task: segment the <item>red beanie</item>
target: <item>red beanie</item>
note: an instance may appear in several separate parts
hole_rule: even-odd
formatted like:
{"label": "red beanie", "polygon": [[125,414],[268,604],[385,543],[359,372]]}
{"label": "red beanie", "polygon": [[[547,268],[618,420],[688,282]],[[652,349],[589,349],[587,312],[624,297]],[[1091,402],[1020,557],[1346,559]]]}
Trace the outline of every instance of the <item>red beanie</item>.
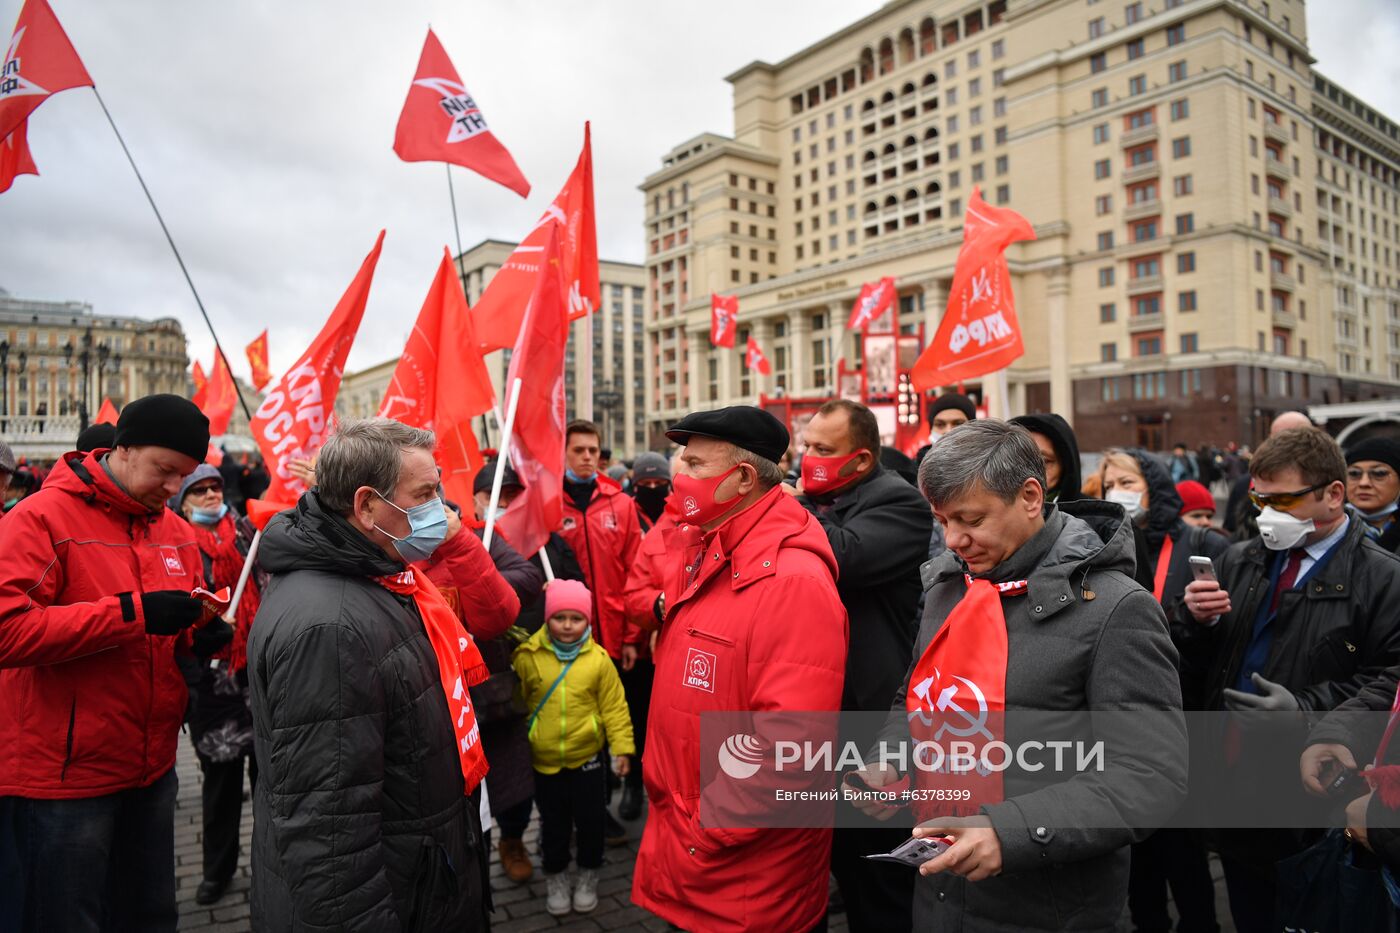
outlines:
{"label": "red beanie", "polygon": [[1216,503],[1214,498],[1204,485],[1194,480],[1186,480],[1176,484],[1177,492],[1183,503],[1181,514],[1199,510],[1206,510],[1213,514],[1216,510]]}
{"label": "red beanie", "polygon": [[557,580],[549,584],[545,590],[545,611],[546,619],[563,610],[574,610],[580,612],[591,625],[593,610],[591,593],[582,582],[573,580]]}

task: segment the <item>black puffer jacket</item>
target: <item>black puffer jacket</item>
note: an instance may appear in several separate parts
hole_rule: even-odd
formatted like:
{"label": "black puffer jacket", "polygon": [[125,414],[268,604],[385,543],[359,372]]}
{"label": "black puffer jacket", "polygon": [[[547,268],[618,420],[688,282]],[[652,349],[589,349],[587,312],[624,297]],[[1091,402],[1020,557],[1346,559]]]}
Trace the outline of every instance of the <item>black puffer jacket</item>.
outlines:
{"label": "black puffer jacket", "polygon": [[401,572],[404,568],[338,516],[323,510],[314,492],[304,495],[296,509],[276,516],[264,533],[258,561],[272,575],[249,640],[249,670],[259,779],[254,800],[252,927],[259,931],[464,931],[484,928],[483,868],[485,864],[477,806],[466,796],[449,713],[434,654],[412,599],[391,593],[369,578]]}

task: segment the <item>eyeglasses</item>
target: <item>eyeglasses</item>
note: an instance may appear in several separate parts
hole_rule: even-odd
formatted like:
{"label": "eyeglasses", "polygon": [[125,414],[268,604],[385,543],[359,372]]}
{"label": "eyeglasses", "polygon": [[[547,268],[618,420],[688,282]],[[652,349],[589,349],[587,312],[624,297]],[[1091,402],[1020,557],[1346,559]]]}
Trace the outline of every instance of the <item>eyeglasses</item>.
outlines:
{"label": "eyeglasses", "polygon": [[1295,507],[1301,503],[1306,495],[1326,488],[1331,484],[1328,480],[1323,482],[1295,492],[1260,494],[1251,488],[1249,492],[1250,501],[1259,509],[1271,507],[1281,511],[1286,511]]}
{"label": "eyeglasses", "polygon": [[1346,475],[1349,482],[1359,482],[1365,477],[1369,477],[1372,482],[1377,484],[1385,482],[1395,475],[1394,471],[1385,467],[1378,467],[1369,469],[1353,468],[1348,468]]}
{"label": "eyeglasses", "polygon": [[222,485],[209,484],[208,485],[198,486],[191,488],[186,495],[192,495],[201,496],[215,491],[222,492]]}

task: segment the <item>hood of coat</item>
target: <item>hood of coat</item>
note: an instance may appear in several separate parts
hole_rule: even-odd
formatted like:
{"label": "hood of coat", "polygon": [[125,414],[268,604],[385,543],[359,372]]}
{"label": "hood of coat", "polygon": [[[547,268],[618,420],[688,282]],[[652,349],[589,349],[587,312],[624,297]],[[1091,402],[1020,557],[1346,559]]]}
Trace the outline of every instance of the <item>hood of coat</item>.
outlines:
{"label": "hood of coat", "polygon": [[1057,489],[1059,502],[1075,501],[1082,497],[1081,488],[1083,484],[1080,453],[1073,430],[1066,420],[1058,414],[1047,413],[1021,416],[1011,419],[1011,423],[1019,425],[1027,430],[1048,437],[1060,463],[1061,477]]}
{"label": "hood of coat", "polygon": [[54,488],[104,505],[124,514],[143,516],[155,515],[149,509],[126,494],[109,475],[99,459],[109,451],[98,450],[87,453],[79,452],[68,452],[57,462],[44,483],[43,489]]}
{"label": "hood of coat", "polygon": [[323,508],[315,492],[308,492],[301,497],[295,508],[279,513],[266,525],[259,548],[258,563],[269,573],[279,574],[299,570],[313,570],[355,577],[384,576],[403,572],[405,564],[391,558],[341,516]]}
{"label": "hood of coat", "polygon": [[1154,553],[1161,546],[1163,539],[1181,523],[1180,516],[1183,504],[1166,467],[1159,459],[1143,449],[1134,448],[1127,451],[1140,465],[1148,487],[1149,495],[1148,518],[1144,531],[1148,542]]}
{"label": "hood of coat", "polygon": [[776,486],[744,512],[736,516],[717,531],[732,564],[745,570],[736,581],[735,588],[741,588],[776,571],[778,551],[785,549],[809,551],[827,566],[834,581],[838,579],[839,570],[826,532],[818,520],[791,495]]}

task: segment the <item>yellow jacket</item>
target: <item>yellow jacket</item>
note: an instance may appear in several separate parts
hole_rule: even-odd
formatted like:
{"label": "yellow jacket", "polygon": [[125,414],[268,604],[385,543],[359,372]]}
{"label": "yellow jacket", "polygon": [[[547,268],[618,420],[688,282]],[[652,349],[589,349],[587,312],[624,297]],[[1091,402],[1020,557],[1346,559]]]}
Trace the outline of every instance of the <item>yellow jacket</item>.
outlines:
{"label": "yellow jacket", "polygon": [[[529,731],[534,769],[550,775],[564,768],[578,768],[594,757],[607,742],[613,755],[633,755],[635,751],[632,729],[623,689],[611,657],[591,638],[542,708]],[[564,663],[555,656],[545,625],[515,651],[511,660],[520,680],[520,690],[527,716],[534,710],[559,675]]]}

